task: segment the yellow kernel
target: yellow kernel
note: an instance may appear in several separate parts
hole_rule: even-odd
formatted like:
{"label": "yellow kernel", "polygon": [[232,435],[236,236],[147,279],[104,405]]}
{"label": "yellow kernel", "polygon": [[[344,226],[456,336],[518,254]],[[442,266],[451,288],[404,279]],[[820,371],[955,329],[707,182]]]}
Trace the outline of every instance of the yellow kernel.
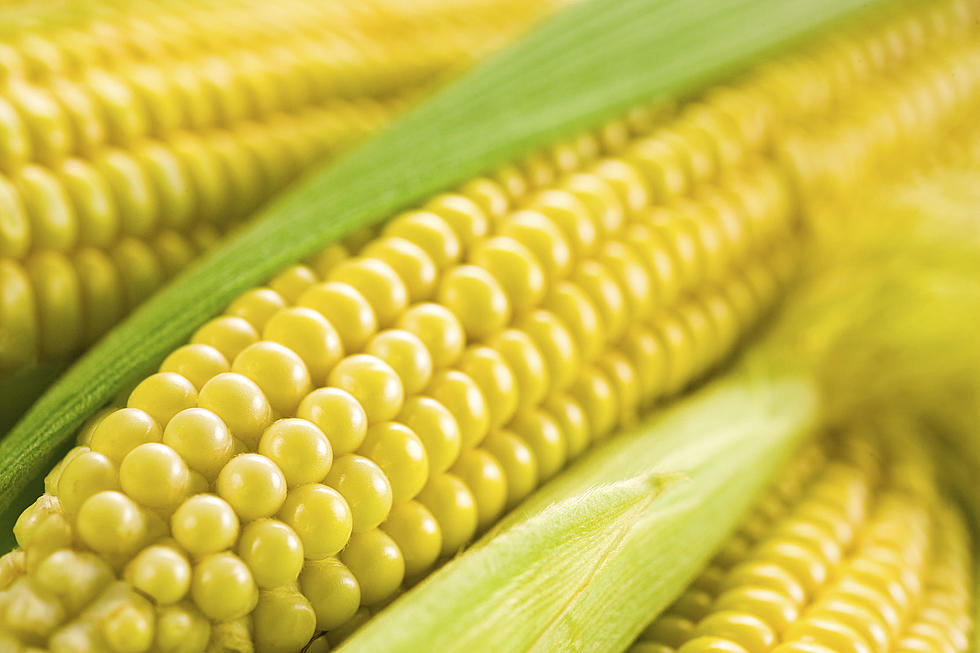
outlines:
{"label": "yellow kernel", "polygon": [[583,369],[579,377],[569,390],[570,396],[580,404],[588,419],[589,431],[593,440],[600,439],[609,435],[618,422],[620,413],[619,402],[613,383],[607,375],[599,368],[590,366]]}
{"label": "yellow kernel", "polygon": [[264,340],[275,342],[289,349],[299,356],[305,365],[314,384],[322,384],[331,368],[343,357],[344,351],[339,335],[332,325],[319,313],[309,308],[301,307],[290,307],[277,312],[267,321],[262,334]]}
{"label": "yellow kernel", "polygon": [[657,618],[642,633],[641,638],[663,643],[676,648],[682,645],[693,637],[695,626],[693,622],[682,617],[667,614]]}
{"label": "yellow kernel", "polygon": [[140,445],[131,450],[122,461],[119,470],[120,485],[125,493],[144,506],[169,511],[176,507],[185,497],[190,483],[190,471],[184,461],[177,452],[165,444],[153,442]]}
{"label": "yellow kernel", "polygon": [[172,373],[158,373],[148,377],[138,384],[131,393],[127,402],[127,407],[139,409],[148,414],[157,424],[166,425],[174,415],[184,409],[193,407],[197,405],[197,391],[190,381],[182,376]]}
{"label": "yellow kernel", "polygon": [[489,435],[482,444],[482,448],[494,456],[504,471],[507,488],[507,508],[513,508],[536,488],[538,483],[538,470],[534,452],[530,448],[525,442],[509,431],[499,431]]}
{"label": "yellow kernel", "polygon": [[433,566],[440,553],[442,544],[442,537],[439,525],[429,510],[418,501],[409,501],[393,507],[386,521],[381,526],[381,530],[391,537],[401,551],[405,564],[405,575],[409,578],[418,578]]}
{"label": "yellow kernel", "polygon": [[237,373],[222,373],[215,376],[204,384],[199,393],[198,405],[214,414],[226,425],[230,434],[246,443],[251,449],[256,447],[263,432],[273,419],[272,408],[259,386],[247,377]]}
{"label": "yellow kernel", "polygon": [[692,378],[696,362],[693,338],[685,323],[674,313],[663,313],[653,322],[654,331],[664,345],[667,359],[667,375],[665,385],[665,394],[670,395],[674,394],[684,387]]}
{"label": "yellow kernel", "polygon": [[462,246],[456,234],[443,218],[429,211],[412,211],[396,217],[387,224],[383,232],[385,236],[402,238],[418,246],[426,252],[439,269],[444,269],[458,260],[462,252]]}
{"label": "yellow kernel", "polygon": [[601,235],[609,236],[620,231],[625,219],[623,206],[613,187],[597,175],[586,173],[577,173],[569,176],[563,183],[563,188],[575,196],[587,206],[595,222],[600,228]]}
{"label": "yellow kernel", "polygon": [[633,216],[638,214],[651,203],[650,193],[645,181],[637,168],[626,160],[606,158],[601,160],[592,166],[590,172],[607,182],[615,191],[627,215]]}
{"label": "yellow kernel", "polygon": [[230,316],[223,316],[214,319],[205,324],[197,330],[191,340],[193,344],[209,345],[219,351],[227,361],[233,361],[242,350],[259,341],[258,331],[248,322],[242,318]]}
{"label": "yellow kernel", "polygon": [[718,597],[711,609],[718,611],[739,611],[755,615],[769,625],[777,635],[781,635],[789,625],[796,622],[799,617],[799,609],[796,603],[785,595],[775,590],[748,585],[733,588],[726,591]]}
{"label": "yellow kernel", "polygon": [[503,511],[506,504],[508,491],[507,480],[503,469],[494,456],[482,448],[463,450],[451,469],[451,473],[459,478],[472,492],[476,504],[478,529],[482,530],[492,525]]}
{"label": "yellow kernel", "polygon": [[261,588],[271,588],[283,586],[296,581],[304,565],[304,553],[302,544],[297,534],[285,523],[272,519],[261,519],[247,524],[242,531],[237,547],[237,553],[250,569],[257,585]]}
{"label": "yellow kernel", "polygon": [[393,502],[397,504],[410,500],[423,488],[429,476],[429,461],[427,450],[422,441],[413,431],[406,426],[397,422],[382,422],[369,427],[365,440],[357,452],[378,465],[390,483]]}
{"label": "yellow kernel", "polygon": [[485,400],[489,413],[490,427],[495,428],[507,423],[516,411],[519,397],[515,377],[499,352],[492,348],[484,346],[475,346],[466,350],[459,364],[459,369],[476,383]]}
{"label": "yellow kernel", "polygon": [[16,186],[30,222],[29,230],[31,246],[36,250],[69,251],[78,241],[78,225],[71,201],[65,190],[56,177],[45,168],[37,165],[28,164],[12,175],[11,180]]}
{"label": "yellow kernel", "polygon": [[371,306],[379,324],[385,326],[393,322],[408,306],[408,291],[394,269],[379,259],[365,257],[346,260],[336,265],[331,271],[328,278],[329,282],[344,283],[354,288]]}
{"label": "yellow kernel", "polygon": [[194,567],[192,578],[191,592],[194,602],[204,615],[215,621],[227,621],[243,617],[253,610],[258,600],[258,589],[246,564],[232,553],[215,553],[200,560]]}
{"label": "yellow kernel", "polygon": [[171,517],[170,524],[172,534],[181,547],[193,555],[199,556],[218,552],[230,548],[238,538],[239,530],[239,519],[229,504],[219,497],[207,494],[196,494],[184,501]]}
{"label": "yellow kernel", "polygon": [[630,323],[626,298],[612,273],[606,265],[594,260],[589,260],[577,265],[570,279],[587,295],[597,309],[601,320],[602,329],[608,342],[613,342],[619,339]]}
{"label": "yellow kernel", "polygon": [[749,561],[734,567],[723,580],[721,589],[724,591],[741,586],[750,585],[773,590],[781,593],[799,606],[806,600],[806,593],[803,587],[795,577],[777,564],[765,561]]}
{"label": "yellow kernel", "polygon": [[310,266],[320,278],[326,278],[335,266],[349,257],[349,252],[343,245],[335,243],[319,251],[310,258],[307,262]]}
{"label": "yellow kernel", "polygon": [[708,615],[712,608],[713,599],[712,595],[702,590],[694,588],[689,588],[670,605],[669,612],[696,622]]}
{"label": "yellow kernel", "polygon": [[410,396],[422,391],[432,378],[433,364],[431,356],[424,343],[414,334],[402,329],[390,329],[377,334],[368,344],[365,351],[387,363],[397,374],[403,386],[405,395]]}
{"label": "yellow kernel", "polygon": [[308,561],[300,575],[300,586],[304,595],[309,599],[316,615],[316,627],[318,631],[331,630],[346,622],[354,615],[361,603],[360,589],[357,580],[348,568],[336,558],[331,557],[320,560]]}
{"label": "yellow kernel", "polygon": [[564,465],[567,459],[567,447],[562,432],[555,420],[542,410],[537,410],[519,414],[514,420],[510,427],[513,433],[522,439],[531,449],[534,453],[541,482],[545,481],[557,473]]}
{"label": "yellow kernel", "polygon": [[91,448],[105,455],[117,464],[136,446],[149,442],[159,442],[162,438],[162,433],[159,425],[149,414],[136,408],[125,408],[113,412],[106,416],[96,427],[93,432],[90,444]]}
{"label": "yellow kernel", "polygon": [[404,312],[397,322],[396,326],[414,334],[424,343],[430,354],[435,369],[451,365],[459,359],[465,346],[465,336],[463,328],[456,316],[445,307],[434,303],[424,303],[415,305]]}
{"label": "yellow kernel", "polygon": [[320,560],[336,554],[344,547],[350,537],[353,521],[351,509],[343,496],[334,488],[319,484],[307,484],[289,490],[285,500],[278,514],[278,518],[293,529],[302,542],[304,555],[309,560]]}
{"label": "yellow kernel", "polygon": [[555,286],[543,302],[543,308],[558,318],[571,334],[583,361],[591,361],[600,353],[605,342],[605,334],[600,315],[589,296],[577,285],[568,281],[562,281]]}
{"label": "yellow kernel", "polygon": [[576,378],[581,362],[577,346],[569,331],[556,316],[543,308],[532,312],[523,318],[516,326],[522,330],[533,340],[544,359],[548,372],[547,376],[549,381],[548,392],[560,392],[566,389]]}
{"label": "yellow kernel", "polygon": [[401,584],[405,574],[405,561],[398,547],[390,536],[377,529],[373,529],[366,532],[354,534],[341,555],[341,560],[355,576],[361,591],[361,600],[364,605],[372,605],[382,601],[394,593]]}
{"label": "yellow kernel", "polygon": [[389,265],[398,275],[407,289],[410,301],[415,302],[427,300],[434,294],[438,277],[438,270],[434,262],[424,249],[406,239],[394,237],[385,237],[370,242],[363,252],[364,256],[379,260]]}
{"label": "yellow kernel", "polygon": [[343,359],[333,368],[328,378],[328,384],[350,393],[363,407],[369,423],[374,423],[393,419],[401,410],[404,399],[404,389],[400,379],[394,369],[378,357],[365,354],[357,354]]}
{"label": "yellow kernel", "polygon": [[276,464],[283,474],[289,487],[322,481],[328,472],[333,461],[333,454],[329,440],[315,424],[305,419],[297,418],[289,418],[276,421],[265,430],[258,445],[258,451]]}
{"label": "yellow kernel", "polygon": [[202,408],[192,408],[180,412],[171,419],[164,431],[162,441],[177,452],[191,469],[200,473],[209,479],[213,479],[232,456],[232,436],[222,419],[212,411]]}
{"label": "yellow kernel", "polygon": [[327,485],[337,490],[349,506],[353,519],[353,532],[362,533],[377,527],[386,517],[392,505],[392,488],[383,471],[374,462],[362,456],[349,454],[335,460],[334,464],[325,481]]}
{"label": "yellow kernel", "polygon": [[150,597],[159,605],[168,605],[180,601],[189,592],[191,577],[191,567],[185,556],[175,548],[168,546],[154,545],[143,550],[127,564],[124,574],[125,580],[134,587]]}
{"label": "yellow kernel", "polygon": [[508,298],[501,286],[493,276],[483,268],[475,265],[460,265],[449,270],[443,277],[438,290],[438,301],[454,313],[471,339],[479,339],[487,337],[505,327],[510,318],[510,307]]}
{"label": "yellow kernel", "polygon": [[368,419],[363,407],[349,392],[336,388],[319,388],[308,395],[302,400],[297,410],[297,416],[313,423],[325,434],[336,456],[354,452],[363,442],[367,429]]}
{"label": "yellow kernel", "polygon": [[[110,245],[118,236],[120,219],[109,188],[105,181],[89,163],[78,159],[65,159],[56,170],[60,181],[75,208],[75,214],[79,224],[79,240],[81,244],[104,248]],[[3,194],[3,182],[0,182],[0,198]],[[21,206],[18,211],[15,215],[24,213]]]}
{"label": "yellow kernel", "polygon": [[122,233],[136,237],[144,237],[150,235],[157,226],[160,218],[151,181],[136,159],[126,152],[116,149],[104,150],[94,158],[93,165],[110,186],[120,219]]}
{"label": "yellow kernel", "polygon": [[449,412],[457,426],[463,447],[476,446],[486,435],[490,426],[489,411],[486,400],[476,383],[464,373],[454,370],[439,372],[433,379],[426,391],[436,402],[425,401],[421,397],[413,404],[411,410],[406,409],[402,414],[411,416],[405,418],[419,423],[419,429],[430,431],[437,427],[443,430],[452,430],[443,416],[432,414],[438,404]]}
{"label": "yellow kernel", "polygon": [[218,475],[216,482],[216,489],[219,495],[229,503],[242,520],[247,521],[264,517],[269,517],[277,513],[285,500],[287,490],[286,479],[276,464],[266,457],[259,454],[244,453],[236,456],[226,463]]}
{"label": "yellow kernel", "polygon": [[25,268],[34,290],[37,319],[40,329],[38,341],[42,355],[49,358],[57,358],[66,356],[78,348],[81,343],[83,320],[82,291],[75,271],[65,256],[55,251],[43,251],[35,254],[26,262]]}
{"label": "yellow kernel", "polygon": [[340,336],[344,351],[348,353],[360,351],[378,329],[378,321],[369,301],[353,287],[344,283],[328,282],[313,286],[301,295],[297,304],[317,311],[331,324]]}
{"label": "yellow kernel", "polygon": [[545,397],[549,387],[549,371],[542,353],[528,334],[518,329],[508,329],[501,333],[488,344],[499,352],[515,377],[518,390],[518,407],[522,409],[535,406]]}
{"label": "yellow kernel", "polygon": [[735,611],[726,610],[714,612],[700,621],[695,629],[695,635],[700,637],[711,636],[726,639],[739,645],[750,653],[764,653],[774,647],[778,640],[776,634],[770,626],[753,614]]}
{"label": "yellow kernel", "polygon": [[632,423],[637,417],[640,397],[636,371],[634,366],[628,358],[620,352],[615,350],[608,350],[597,362],[597,367],[603,371],[612,383],[617,400],[619,411],[618,419],[620,424],[626,425]]}
{"label": "yellow kernel", "polygon": [[500,224],[499,233],[519,242],[527,248],[542,267],[547,280],[555,282],[567,276],[573,263],[572,251],[567,240],[557,226],[541,213],[523,209],[513,214]]}
{"label": "yellow kernel", "polygon": [[103,490],[113,490],[119,488],[119,482],[117,469],[111,460],[102,454],[94,451],[84,451],[65,466],[59,478],[57,495],[64,510],[69,514],[75,514],[84,502],[91,496]]}
{"label": "yellow kernel", "polygon": [[79,508],[76,525],[81,540],[90,548],[100,554],[112,556],[128,556],[136,552],[145,542],[147,534],[147,521],[142,511],[134,501],[120,492],[108,490],[90,496]]}
{"label": "yellow kernel", "polygon": [[677,653],[751,653],[741,646],[724,638],[709,636],[703,636],[689,640],[677,649]]}
{"label": "yellow kernel", "polygon": [[237,356],[232,364],[232,370],[252,380],[261,388],[273,409],[284,415],[291,415],[303,397],[312,389],[309,373],[301,358],[293,351],[277,343],[266,341],[261,341],[246,348]]}
{"label": "yellow kernel", "polygon": [[260,591],[256,606],[251,614],[256,649],[271,653],[289,653],[304,648],[316,631],[316,616],[311,604],[298,590],[288,587]]}
{"label": "yellow kernel", "polygon": [[463,185],[460,192],[478,205],[487,217],[494,221],[506,215],[510,205],[510,201],[506,192],[498,183],[487,178],[481,177],[472,180]]}
{"label": "yellow kernel", "polygon": [[451,474],[440,474],[432,477],[417,498],[418,502],[429,510],[437,522],[442,535],[442,543],[441,554],[445,556],[453,555],[469,542],[475,533],[477,525],[477,509],[475,499],[467,486],[457,477]]}
{"label": "yellow kernel", "polygon": [[271,289],[278,294],[289,304],[295,304],[301,295],[309,288],[320,281],[315,272],[309,266],[297,264],[289,267],[277,274],[269,284]]}
{"label": "yellow kernel", "polygon": [[38,352],[38,328],[35,298],[32,282],[22,267],[14,262],[0,259],[0,284],[5,290],[0,296],[0,314],[3,318],[0,334],[0,370],[16,370],[36,359]]}
{"label": "yellow kernel", "polygon": [[470,262],[487,270],[497,282],[506,294],[513,312],[518,313],[540,303],[546,292],[547,284],[543,266],[528,248],[516,239],[503,236],[498,236],[477,242],[470,255]]}
{"label": "yellow kernel", "polygon": [[871,649],[854,629],[833,619],[808,615],[801,620],[789,626],[784,634],[784,641],[791,642],[798,640],[813,641],[840,653],[871,653]]}
{"label": "yellow kernel", "polygon": [[487,235],[489,228],[489,221],[483,210],[471,199],[463,195],[455,194],[440,194],[428,201],[424,208],[442,218],[451,228],[459,241],[463,251],[469,249],[475,241]]}
{"label": "yellow kernel", "polygon": [[568,460],[576,457],[586,449],[590,442],[590,437],[588,417],[580,404],[570,396],[566,394],[550,396],[544,403],[542,407],[548,415],[559,427],[565,446]]}

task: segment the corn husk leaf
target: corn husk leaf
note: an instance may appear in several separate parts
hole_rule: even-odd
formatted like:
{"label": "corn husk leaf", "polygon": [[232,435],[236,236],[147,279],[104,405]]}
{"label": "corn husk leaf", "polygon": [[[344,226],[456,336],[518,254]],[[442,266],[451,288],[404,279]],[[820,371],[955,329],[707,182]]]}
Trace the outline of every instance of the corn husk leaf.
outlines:
{"label": "corn husk leaf", "polygon": [[378,614],[340,649],[343,653],[453,651],[622,651],[652,617],[681,592],[812,428],[817,412],[814,392],[805,381],[740,371],[733,374],[597,448],[533,496],[478,543]]}

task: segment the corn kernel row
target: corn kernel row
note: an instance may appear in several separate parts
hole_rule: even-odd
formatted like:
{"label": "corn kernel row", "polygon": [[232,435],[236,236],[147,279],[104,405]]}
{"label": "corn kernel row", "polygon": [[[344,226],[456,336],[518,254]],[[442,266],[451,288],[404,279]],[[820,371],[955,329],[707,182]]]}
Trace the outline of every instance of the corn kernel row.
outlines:
{"label": "corn kernel row", "polygon": [[878,470],[853,458],[837,456],[763,537],[750,547],[737,546],[741,555],[728,561],[731,542],[720,552],[715,562],[672,607],[649,626],[630,650],[634,653],[759,653],[767,651],[782,653],[866,653],[888,651],[966,651],[969,643],[971,606],[969,536],[959,513],[936,493],[928,466],[910,458],[886,469],[885,487],[877,487]]}
{"label": "corn kernel row", "polygon": [[[462,60],[491,48],[548,8],[548,3],[506,14],[506,2],[475,2],[451,19],[435,6],[383,5],[353,9],[307,7],[304,2],[277,6],[275,27],[251,25],[217,50],[215,43],[197,43],[211,19],[235,23],[257,3],[203,12],[198,18],[159,13],[156,37],[145,17],[99,18],[94,24],[29,33],[18,43],[1,47],[0,120],[0,264],[10,292],[3,295],[0,372],[16,371],[36,362],[68,357],[93,340],[162,281],[161,264],[189,262],[186,247],[168,261],[154,260],[154,238],[175,245],[169,229],[187,241],[203,222],[224,223],[241,218],[324,155],[335,154],[384,122],[418,92],[418,83],[430,84]],[[176,39],[162,55],[152,44],[168,37]],[[227,9],[236,20],[212,16]],[[263,37],[243,38],[258,31]]]}
{"label": "corn kernel row", "polygon": [[[53,173],[40,166],[23,166],[11,184],[0,173],[0,194],[5,193],[11,209],[5,224],[3,245],[9,247],[0,263],[6,291],[2,300],[4,345],[0,353],[0,370],[15,370],[37,360],[52,360],[67,356],[96,339],[165,280],[183,269],[202,249],[312,163],[380,125],[404,100],[396,99],[382,105],[369,100],[284,117],[266,124],[246,123],[231,131],[217,130],[200,134],[185,133],[166,145],[149,140],[131,153],[111,149],[94,162],[69,158]],[[24,257],[30,237],[43,248]]]}
{"label": "corn kernel row", "polygon": [[[241,296],[129,394],[126,408],[107,410],[79,434],[79,444],[46,479],[46,494],[19,519],[15,532],[21,549],[0,564],[0,620],[25,644],[100,646],[189,651],[233,641],[253,642],[258,650],[299,650],[315,633],[328,631],[334,641],[444,557],[448,557],[587,447],[665,396],[676,393],[723,358],[792,274],[798,239],[784,172],[766,157],[766,124],[743,120],[754,93],[740,87],[670,113],[650,111],[540,154],[392,219],[379,234],[329,249]],[[57,594],[36,578],[49,559],[91,570]],[[752,529],[710,568],[721,571],[766,536],[764,527]],[[849,484],[847,509],[861,510],[861,484]],[[31,620],[11,606],[31,606]]]}

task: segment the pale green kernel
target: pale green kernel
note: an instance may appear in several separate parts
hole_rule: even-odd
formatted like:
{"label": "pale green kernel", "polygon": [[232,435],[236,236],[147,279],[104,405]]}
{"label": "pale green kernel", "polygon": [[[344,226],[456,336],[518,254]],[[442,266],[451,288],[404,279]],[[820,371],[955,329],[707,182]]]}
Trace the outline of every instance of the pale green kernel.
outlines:
{"label": "pale green kernel", "polygon": [[154,419],[158,425],[166,425],[172,417],[182,410],[193,407],[197,405],[197,390],[189,380],[178,374],[163,372],[146,377],[131,393],[127,402],[127,407],[141,409]]}
{"label": "pale green kernel", "polygon": [[258,589],[246,564],[236,556],[230,553],[216,553],[202,559],[194,567],[191,586],[191,595],[197,607],[210,619],[218,621],[227,621],[240,618],[250,613],[256,605],[258,598]]}
{"label": "pale green kernel", "polygon": [[260,591],[258,602],[252,614],[252,620],[256,649],[265,653],[292,653],[303,649],[315,634],[317,619],[309,600],[298,591],[290,586]]}
{"label": "pale green kernel", "polygon": [[189,468],[200,473],[209,479],[213,479],[231,457],[233,445],[231,434],[224,422],[216,413],[204,408],[192,408],[180,412],[171,419],[163,433],[163,443],[171,448],[181,456]]}
{"label": "pale green kernel", "polygon": [[386,517],[392,505],[392,491],[390,483],[381,469],[373,462],[362,456],[349,454],[337,459],[325,481],[327,485],[337,490],[343,497],[350,509],[353,520],[353,532],[358,533],[367,531],[377,527]]}
{"label": "pale green kernel", "polygon": [[264,433],[259,443],[258,451],[277,465],[282,472],[289,487],[294,487],[308,483],[320,482],[328,473],[333,461],[333,454],[329,440],[319,428],[311,421],[299,418],[289,418],[276,421]]}
{"label": "pale green kernel", "polygon": [[367,354],[358,354],[343,359],[332,370],[328,379],[329,385],[349,392],[363,407],[369,423],[381,422],[393,419],[401,409],[404,399],[404,388],[395,370],[381,359]]}
{"label": "pale green kernel", "polygon": [[432,478],[418,497],[418,501],[430,511],[439,525],[442,536],[441,555],[448,556],[456,554],[471,540],[476,531],[478,517],[475,499],[467,486],[457,477],[451,474],[441,474]]}
{"label": "pale green kernel", "polygon": [[405,425],[395,422],[384,422],[371,427],[358,453],[374,462],[383,471],[391,486],[393,502],[398,503],[406,501],[417,495],[427,481],[429,472],[429,461],[425,447],[417,435]]}
{"label": "pale green kernel", "polygon": [[280,508],[285,500],[287,489],[286,480],[282,472],[275,463],[263,455],[246,453],[234,457],[226,464],[217,477],[216,488],[219,495],[229,503],[242,520],[246,521],[274,515]]}
{"label": "pale green kernel", "polygon": [[190,471],[184,461],[174,449],[162,443],[147,443],[134,448],[123,460],[119,470],[119,480],[123,491],[135,500],[146,507],[168,511],[173,509],[186,497],[190,479]]}
{"label": "pale green kernel", "polygon": [[77,517],[77,531],[83,542],[98,553],[114,556],[127,556],[133,554],[144,544],[148,534],[146,517],[138,505],[131,499],[122,493],[112,490],[100,492],[90,497],[82,504]]}
{"label": "pale green kernel", "polygon": [[183,548],[193,555],[200,556],[225,550],[234,545],[239,533],[239,520],[232,507],[220,497],[206,494],[200,494],[189,497],[175,512],[170,520],[172,535]]}
{"label": "pale green kernel", "polygon": [[307,395],[300,404],[297,410],[297,416],[310,421],[320,429],[327,438],[335,456],[351,453],[361,445],[366,434],[368,419],[361,404],[349,393],[338,388],[320,388]]}
{"label": "pale green kernel", "polygon": [[331,630],[346,622],[356,613],[361,601],[360,588],[354,574],[336,558],[330,557],[320,560],[307,562],[300,576],[300,585],[303,593],[309,600],[316,615],[318,631]]}
{"label": "pale green kernel", "polygon": [[124,571],[124,579],[134,587],[150,597],[159,605],[173,604],[183,599],[189,590],[191,577],[191,567],[185,556],[174,547],[163,545],[153,545],[143,550],[129,562]]}
{"label": "pale green kernel", "polygon": [[304,551],[299,536],[285,523],[271,519],[262,519],[250,523],[244,527],[238,543],[238,554],[249,567],[256,582],[260,588],[269,588],[278,587],[296,581],[304,563]]}
{"label": "pale green kernel", "polygon": [[374,529],[359,533],[355,533],[341,554],[341,560],[350,570],[357,580],[361,593],[361,600],[364,605],[373,605],[391,596],[398,588],[404,578],[405,570],[405,562],[400,550],[392,538],[380,530]]}
{"label": "pale green kernel", "polygon": [[337,490],[322,484],[308,484],[290,490],[280,511],[278,517],[295,531],[302,543],[304,555],[308,560],[320,560],[336,554],[345,546],[351,534],[353,521],[351,510],[345,499]]}
{"label": "pale green kernel", "polygon": [[210,624],[206,618],[190,605],[181,604],[177,605],[167,606],[158,609],[154,647],[161,653],[196,653],[205,649],[210,638],[211,630]]}
{"label": "pale green kernel", "polygon": [[421,441],[424,447],[430,472],[439,473],[449,468],[458,456],[462,443],[462,439],[458,424],[452,414],[441,403],[430,397],[417,396],[408,400],[397,419],[409,428]]}
{"label": "pale green kernel", "polygon": [[97,425],[93,432],[90,445],[93,450],[102,453],[118,465],[132,449],[141,444],[161,441],[162,435],[161,428],[149,414],[136,408],[124,408],[109,414]]}
{"label": "pale green kernel", "polygon": [[253,448],[257,445],[262,434],[273,420],[273,413],[271,405],[259,386],[250,379],[240,374],[228,372],[219,374],[209,380],[201,389],[198,401],[198,406],[212,412],[226,425],[231,434]]}
{"label": "pale green kernel", "polygon": [[58,482],[58,498],[63,509],[69,514],[75,514],[86,499],[100,491],[119,489],[119,478],[117,470],[111,460],[102,454],[94,451],[87,451],[80,454],[65,467]]}
{"label": "pale green kernel", "polygon": [[393,507],[386,521],[382,524],[381,529],[395,541],[405,561],[405,573],[408,578],[417,578],[432,567],[442,550],[442,537],[439,525],[429,510],[418,501],[409,501]]}

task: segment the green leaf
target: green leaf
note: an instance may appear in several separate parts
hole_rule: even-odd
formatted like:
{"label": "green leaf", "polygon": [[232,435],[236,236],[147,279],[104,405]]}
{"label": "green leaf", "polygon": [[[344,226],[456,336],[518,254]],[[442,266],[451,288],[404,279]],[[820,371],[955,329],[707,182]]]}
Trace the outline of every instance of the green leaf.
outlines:
{"label": "green leaf", "polygon": [[425,652],[619,651],[626,648],[648,621],[683,590],[814,426],[817,396],[805,381],[789,378],[778,380],[742,371],[707,387],[667,411],[600,446],[529,499],[481,541],[393,603],[353,635],[339,652],[356,653],[382,650],[391,653]]}
{"label": "green leaf", "polygon": [[271,205],[251,223],[153,297],[92,348],[42,397],[0,445],[0,514],[17,514],[25,488],[54,465],[82,421],[128,384],[133,384],[241,291],[265,281],[278,270],[310,254],[356,228],[381,221],[397,210],[511,160],[520,154],[608,119],[642,102],[692,93],[838,20],[886,0],[593,0],[573,5],[439,93],[333,167],[313,174]]}

